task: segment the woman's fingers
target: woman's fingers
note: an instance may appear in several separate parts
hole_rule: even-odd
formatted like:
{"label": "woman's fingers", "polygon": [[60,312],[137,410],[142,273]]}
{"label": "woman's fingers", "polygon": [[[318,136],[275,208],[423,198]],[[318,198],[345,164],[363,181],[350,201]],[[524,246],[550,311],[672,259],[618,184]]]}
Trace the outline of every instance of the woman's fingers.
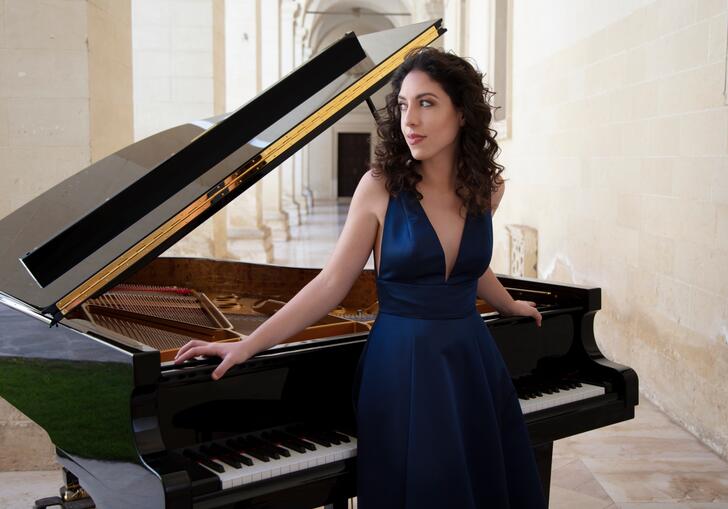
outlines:
{"label": "woman's fingers", "polygon": [[534,307],[533,311],[534,311],[533,317],[535,318],[536,322],[538,327],[541,327],[542,321],[542,315]]}
{"label": "woman's fingers", "polygon": [[199,351],[201,347],[190,347],[184,352],[180,351],[174,361],[175,364],[179,364],[184,362],[189,359],[197,356],[203,354]]}
{"label": "woman's fingers", "polygon": [[219,380],[231,367],[248,359],[251,355],[244,347],[243,343],[237,343],[233,344],[229,343],[221,344],[204,342],[206,341],[193,340],[182,347],[175,358],[174,363],[179,364],[194,357],[201,356],[216,356],[222,359],[220,363],[212,373],[212,380]]}
{"label": "woman's fingers", "polygon": [[199,340],[192,340],[187,343],[182,347],[179,350],[175,358],[176,359],[178,358],[190,349],[194,347],[203,346],[208,344],[209,343]]}
{"label": "woman's fingers", "polygon": [[203,342],[202,341],[203,345],[199,346],[193,346],[187,349],[187,350],[176,357],[174,362],[177,364],[181,363],[187,360],[201,355],[210,356],[217,354],[216,345]]}
{"label": "woman's fingers", "polygon": [[236,363],[233,357],[232,353],[228,353],[223,359],[216,369],[213,371],[212,376],[213,380],[217,380],[221,378],[228,370],[231,367]]}

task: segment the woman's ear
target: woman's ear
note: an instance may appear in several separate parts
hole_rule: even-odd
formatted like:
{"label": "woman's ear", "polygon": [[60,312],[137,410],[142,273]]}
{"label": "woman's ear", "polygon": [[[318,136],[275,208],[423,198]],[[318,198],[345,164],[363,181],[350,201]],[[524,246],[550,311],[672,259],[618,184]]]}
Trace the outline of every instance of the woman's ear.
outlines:
{"label": "woman's ear", "polygon": [[459,126],[462,127],[466,124],[465,123],[464,114],[460,110],[458,113],[459,122]]}

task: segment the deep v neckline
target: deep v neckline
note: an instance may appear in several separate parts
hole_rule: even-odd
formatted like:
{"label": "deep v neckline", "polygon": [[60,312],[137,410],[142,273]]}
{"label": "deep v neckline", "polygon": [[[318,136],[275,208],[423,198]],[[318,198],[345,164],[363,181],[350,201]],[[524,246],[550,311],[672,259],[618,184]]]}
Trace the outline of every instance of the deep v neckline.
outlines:
{"label": "deep v neckline", "polygon": [[447,260],[445,250],[434,226],[419,199],[415,195],[413,197],[426,221],[434,237],[442,255],[444,271],[443,274],[443,279],[446,284],[450,280],[457,267],[460,256],[462,250],[462,246],[466,231],[466,228],[468,224],[469,214],[466,213],[465,220],[462,229],[453,266],[449,274],[447,274]]}

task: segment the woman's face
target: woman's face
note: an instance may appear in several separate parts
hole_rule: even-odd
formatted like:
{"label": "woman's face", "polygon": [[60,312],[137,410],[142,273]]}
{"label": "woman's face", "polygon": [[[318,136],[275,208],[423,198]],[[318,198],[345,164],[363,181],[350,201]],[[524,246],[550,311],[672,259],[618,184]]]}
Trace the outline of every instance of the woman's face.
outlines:
{"label": "woman's face", "polygon": [[450,98],[438,82],[430,78],[426,72],[414,70],[407,74],[402,83],[398,98],[401,118],[401,130],[410,149],[413,158],[420,161],[424,161],[439,156],[454,157],[457,140],[460,128],[464,123],[462,115],[454,106]]}

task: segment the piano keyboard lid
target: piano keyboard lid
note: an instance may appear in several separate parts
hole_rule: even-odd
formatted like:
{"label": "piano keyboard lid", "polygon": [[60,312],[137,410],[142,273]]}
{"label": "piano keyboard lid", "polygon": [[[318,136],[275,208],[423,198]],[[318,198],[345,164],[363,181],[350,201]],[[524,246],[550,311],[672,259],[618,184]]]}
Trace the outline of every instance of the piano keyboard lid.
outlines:
{"label": "piano keyboard lid", "polygon": [[360,36],[349,33],[231,114],[178,126],[139,141],[95,163],[37,197],[0,221],[0,291],[57,320],[87,299],[109,287],[166,250],[381,87],[412,48],[430,44],[444,32],[440,19]]}

